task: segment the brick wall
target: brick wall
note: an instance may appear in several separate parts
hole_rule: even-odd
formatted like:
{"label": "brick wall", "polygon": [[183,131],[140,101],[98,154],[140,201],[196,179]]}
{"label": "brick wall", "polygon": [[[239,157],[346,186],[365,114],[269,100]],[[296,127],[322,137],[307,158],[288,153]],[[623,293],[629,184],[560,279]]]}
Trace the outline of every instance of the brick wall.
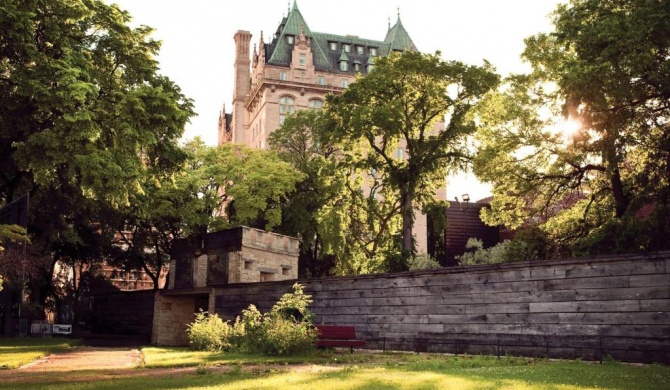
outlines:
{"label": "brick wall", "polygon": [[[299,281],[314,298],[312,307],[319,323],[355,326],[360,337],[367,340],[369,348],[461,353],[484,353],[595,359],[608,355],[623,361],[657,361],[670,363],[670,251],[649,254],[603,257],[589,260],[573,259],[516,263],[491,266],[459,267],[429,271]],[[252,302],[265,312],[285,293],[291,290],[291,282],[228,285],[216,287],[214,308],[225,319],[232,319]]]}

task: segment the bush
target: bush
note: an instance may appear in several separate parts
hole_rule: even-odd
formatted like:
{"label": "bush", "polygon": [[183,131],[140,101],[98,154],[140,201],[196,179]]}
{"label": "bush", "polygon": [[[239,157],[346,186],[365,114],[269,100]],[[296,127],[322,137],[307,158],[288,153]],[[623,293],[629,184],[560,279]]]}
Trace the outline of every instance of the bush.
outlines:
{"label": "bush", "polygon": [[293,287],[293,293],[285,293],[269,313],[262,314],[254,305],[250,305],[232,325],[223,321],[216,315],[198,314],[194,323],[188,325],[188,331],[191,347],[196,350],[219,351],[226,351],[230,350],[271,355],[287,355],[307,352],[314,349],[317,333],[311,322],[313,315],[307,308],[312,301],[310,296],[303,293],[302,286],[296,283]]}
{"label": "bush", "polygon": [[441,265],[433,258],[427,254],[423,254],[417,256],[411,257],[408,262],[408,267],[410,271],[415,270],[420,270],[441,268]]}
{"label": "bush", "polygon": [[194,323],[188,325],[187,331],[191,348],[197,350],[202,350],[218,352],[226,348],[225,337],[228,332],[229,324],[221,320],[216,314],[210,315],[205,312],[201,312],[196,315]]}

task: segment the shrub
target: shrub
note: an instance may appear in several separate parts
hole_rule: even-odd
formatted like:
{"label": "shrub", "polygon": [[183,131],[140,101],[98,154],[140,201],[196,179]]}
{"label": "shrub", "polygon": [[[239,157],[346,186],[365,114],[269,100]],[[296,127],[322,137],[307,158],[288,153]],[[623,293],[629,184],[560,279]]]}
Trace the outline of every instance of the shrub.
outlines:
{"label": "shrub", "polygon": [[303,286],[296,283],[293,287],[293,293],[284,294],[270,312],[263,314],[252,303],[232,325],[223,321],[216,315],[198,314],[194,323],[188,325],[188,333],[191,347],[198,350],[219,351],[225,351],[232,350],[271,355],[287,355],[307,352],[315,348],[316,331],[311,322],[313,315],[307,308],[312,301],[311,296],[303,294]]}
{"label": "shrub", "polygon": [[201,312],[196,315],[196,319],[193,323],[188,325],[187,331],[191,348],[196,350],[219,351],[226,349],[225,337],[228,332],[229,324],[221,320],[216,314],[210,315],[205,312]]}
{"label": "shrub", "polygon": [[433,258],[427,254],[424,254],[412,257],[408,260],[408,267],[410,271],[414,270],[418,270],[431,269],[441,268],[441,265]]}

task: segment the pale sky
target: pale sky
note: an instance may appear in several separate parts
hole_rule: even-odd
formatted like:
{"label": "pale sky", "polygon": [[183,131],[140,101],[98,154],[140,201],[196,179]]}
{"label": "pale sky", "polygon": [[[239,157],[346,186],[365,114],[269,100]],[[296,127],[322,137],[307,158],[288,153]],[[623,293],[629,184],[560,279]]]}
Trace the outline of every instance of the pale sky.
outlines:
{"label": "pale sky", "polygon": [[[523,39],[536,33],[551,31],[551,24],[548,16],[561,1],[553,0],[396,0],[392,1],[342,0],[328,2],[321,0],[298,0],[298,6],[311,31],[341,35],[357,35],[363,39],[384,40],[390,18],[391,25],[395,24],[398,12],[405,28],[420,51],[428,53],[440,51],[444,60],[457,60],[476,65],[486,59],[495,66],[501,75],[528,70],[519,57],[524,48]],[[199,136],[210,145],[216,145],[218,115],[224,103],[230,113],[232,96],[234,51],[233,35],[238,29],[252,32],[252,43],[258,43],[262,30],[267,43],[288,10],[288,0],[243,0],[239,1],[207,0],[105,0],[109,3],[116,3],[133,16],[133,24],[152,26],[155,30],[153,37],[163,42],[159,57],[161,72],[179,85],[186,96],[194,100],[197,116],[187,125],[184,137],[188,139]],[[490,188],[478,182],[472,173],[448,179],[448,200],[468,192],[474,201],[488,195]]]}

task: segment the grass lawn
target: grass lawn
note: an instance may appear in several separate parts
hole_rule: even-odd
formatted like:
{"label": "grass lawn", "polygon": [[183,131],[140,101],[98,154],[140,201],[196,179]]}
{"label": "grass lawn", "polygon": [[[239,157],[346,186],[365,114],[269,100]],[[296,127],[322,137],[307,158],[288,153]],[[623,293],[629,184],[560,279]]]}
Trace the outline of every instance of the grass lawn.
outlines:
{"label": "grass lawn", "polygon": [[[144,348],[145,367],[121,371],[91,371],[44,373],[35,373],[10,381],[0,376],[0,389],[179,389],[183,390],[226,389],[292,389],[429,389],[472,390],[477,389],[558,390],[609,389],[614,390],[651,389],[670,390],[670,367],[658,365],[635,366],[617,363],[598,364],[575,361],[550,361],[539,359],[462,356],[456,357],[426,354],[375,354],[363,352],[348,353],[330,352],[291,358],[270,358],[253,355],[207,353],[175,348]],[[166,367],[189,366],[198,368],[166,370]]]}
{"label": "grass lawn", "polygon": [[66,350],[74,346],[80,344],[78,340],[59,338],[47,338],[41,337],[37,338],[29,337],[22,337],[20,338],[0,338],[0,370],[9,369],[13,369],[50,354]]}

